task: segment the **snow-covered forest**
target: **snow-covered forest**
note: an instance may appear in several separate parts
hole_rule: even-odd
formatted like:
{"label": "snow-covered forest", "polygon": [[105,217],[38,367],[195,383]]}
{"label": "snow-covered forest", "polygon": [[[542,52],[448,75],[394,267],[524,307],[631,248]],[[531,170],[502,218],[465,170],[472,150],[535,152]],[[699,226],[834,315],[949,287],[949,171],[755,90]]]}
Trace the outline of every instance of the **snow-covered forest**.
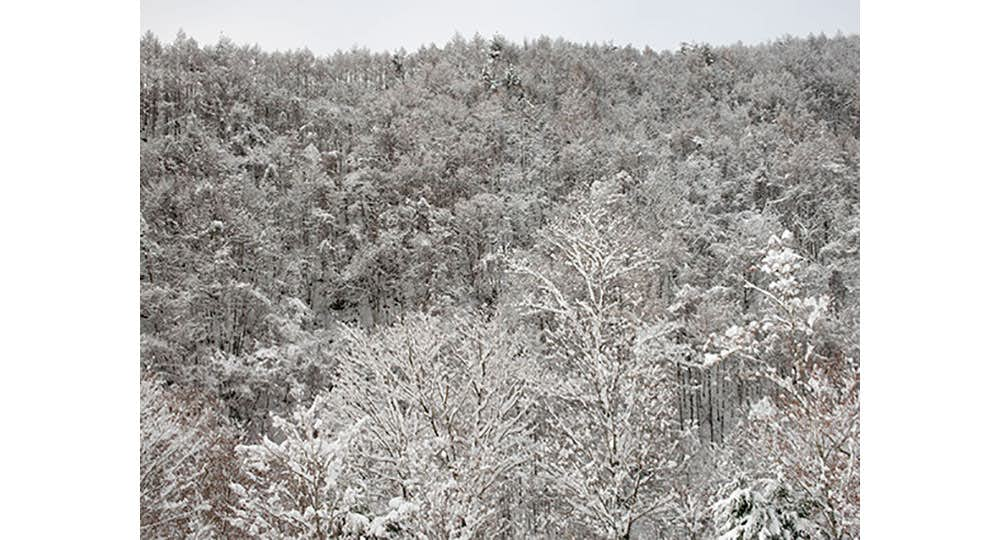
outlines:
{"label": "snow-covered forest", "polygon": [[689,45],[667,52],[541,38],[526,42],[476,37],[394,54],[354,50],[321,57],[307,51],[269,52],[228,41],[202,45],[181,34],[168,44],[147,33],[140,44],[141,530],[142,538],[608,538],[842,539],[859,537],[859,37],[788,38],[758,46]]}

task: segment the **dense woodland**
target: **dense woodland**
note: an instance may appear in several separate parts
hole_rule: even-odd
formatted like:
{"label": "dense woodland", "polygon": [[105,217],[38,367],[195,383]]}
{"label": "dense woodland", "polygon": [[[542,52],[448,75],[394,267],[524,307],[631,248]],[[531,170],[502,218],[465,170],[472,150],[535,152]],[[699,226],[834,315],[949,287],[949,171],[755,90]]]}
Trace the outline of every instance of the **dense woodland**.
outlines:
{"label": "dense woodland", "polygon": [[541,38],[527,42],[455,36],[448,44],[387,54],[358,49],[320,58],[308,51],[267,52],[227,40],[204,46],[181,34],[168,44],[147,33],[140,43],[141,535],[145,538],[856,538],[859,530],[859,37],[787,38],[760,46],[687,46],[667,52]]}

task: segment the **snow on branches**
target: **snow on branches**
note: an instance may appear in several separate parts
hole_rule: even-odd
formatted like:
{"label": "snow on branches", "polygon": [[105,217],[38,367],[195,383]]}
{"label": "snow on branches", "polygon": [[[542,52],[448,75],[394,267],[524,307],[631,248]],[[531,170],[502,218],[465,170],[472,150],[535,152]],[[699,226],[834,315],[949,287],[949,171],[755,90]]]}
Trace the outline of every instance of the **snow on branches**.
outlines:
{"label": "snow on branches", "polygon": [[[742,372],[760,374],[770,385],[770,392],[752,406],[734,446],[743,452],[744,470],[765,482],[763,499],[746,490],[733,492],[728,500],[754,500],[751,505],[759,509],[777,493],[770,482],[783,478],[782,494],[789,490],[809,508],[807,516],[826,537],[838,538],[858,535],[860,464],[859,371],[854,360],[844,355],[842,347],[831,347],[838,336],[829,324],[828,299],[805,296],[799,280],[802,259],[789,248],[793,236],[787,232],[780,237],[772,237],[761,267],[768,281],[766,289],[747,283],[764,296],[764,302],[757,319],[740,326],[733,326],[710,342],[717,352],[710,358],[724,362],[736,362]],[[718,532],[728,538],[744,538],[763,532],[778,536],[777,521],[773,515],[748,512],[746,519],[761,519],[767,522],[726,527]]]}
{"label": "snow on branches", "polygon": [[223,508],[213,507],[215,480],[212,473],[225,468],[227,456],[231,449],[228,443],[231,436],[228,426],[215,412],[213,408],[202,402],[191,392],[179,392],[166,387],[162,381],[146,376],[140,382],[140,530],[143,538],[193,538],[210,537],[215,533]]}
{"label": "snow on branches", "polygon": [[637,232],[614,206],[618,196],[605,185],[592,188],[592,198],[581,203],[579,210],[544,231],[541,241],[545,257],[534,265],[524,264],[514,270],[527,278],[531,287],[521,307],[528,316],[539,316],[543,327],[540,335],[545,370],[541,389],[543,468],[562,507],[589,530],[617,538],[627,537],[639,521],[667,513],[676,497],[669,485],[671,469],[677,466],[677,458],[673,453],[679,439],[665,359],[642,346],[664,331],[661,325],[642,323],[639,318],[647,300],[638,283],[656,267],[656,260],[638,244]]}

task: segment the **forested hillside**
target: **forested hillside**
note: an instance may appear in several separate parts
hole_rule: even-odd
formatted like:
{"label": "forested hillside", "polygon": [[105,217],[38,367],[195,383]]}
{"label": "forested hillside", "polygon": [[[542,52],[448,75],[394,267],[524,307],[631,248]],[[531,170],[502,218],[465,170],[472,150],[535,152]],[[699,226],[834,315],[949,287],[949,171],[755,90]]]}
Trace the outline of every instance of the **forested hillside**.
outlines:
{"label": "forested hillside", "polygon": [[761,46],[685,46],[675,53],[539,38],[525,43],[477,37],[395,54],[356,50],[319,58],[307,51],[268,52],[224,40],[205,47],[182,35],[167,44],[148,34],[141,40],[141,518],[143,538],[853,538],[859,536],[859,37],[789,38]]}

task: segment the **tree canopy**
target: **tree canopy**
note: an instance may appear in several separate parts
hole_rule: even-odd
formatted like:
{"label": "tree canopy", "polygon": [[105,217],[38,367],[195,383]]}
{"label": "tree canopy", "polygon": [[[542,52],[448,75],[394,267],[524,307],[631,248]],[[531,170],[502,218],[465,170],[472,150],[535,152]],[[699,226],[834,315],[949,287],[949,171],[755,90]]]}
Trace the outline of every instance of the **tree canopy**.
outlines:
{"label": "tree canopy", "polygon": [[140,41],[140,248],[142,403],[142,537],[441,538],[604,537],[853,538],[859,535],[859,37],[787,38],[759,46],[687,44],[673,53],[542,38],[521,43],[477,36],[392,54],[355,50],[319,57],[308,51],[270,52],[228,41],[202,46],[181,33],[169,44],[148,34]]}

